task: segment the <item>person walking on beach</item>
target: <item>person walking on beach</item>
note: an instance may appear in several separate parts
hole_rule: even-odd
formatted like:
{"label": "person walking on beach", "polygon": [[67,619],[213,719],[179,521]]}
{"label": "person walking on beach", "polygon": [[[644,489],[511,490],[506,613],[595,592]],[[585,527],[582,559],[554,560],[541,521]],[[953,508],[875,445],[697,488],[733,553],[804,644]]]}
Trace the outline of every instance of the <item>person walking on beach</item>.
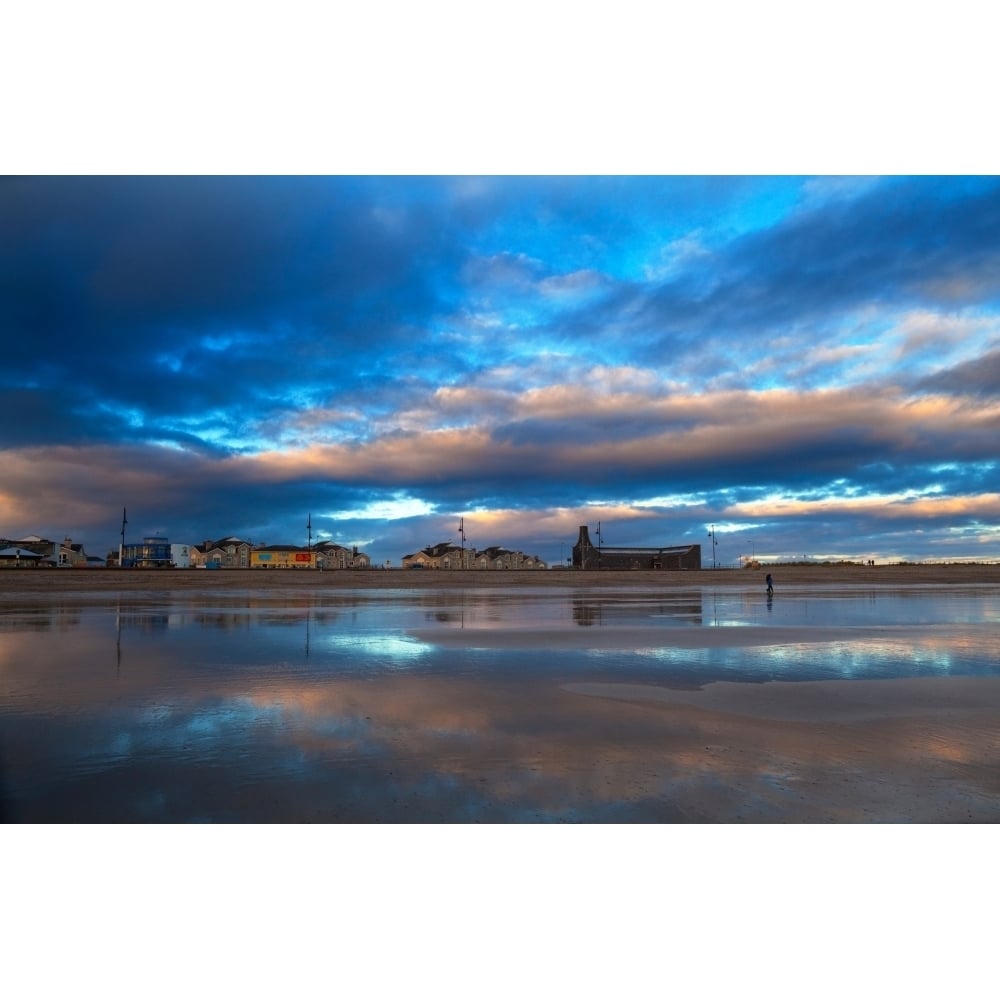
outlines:
{"label": "person walking on beach", "polygon": [[768,597],[769,596],[773,595],[773,582],[772,577],[769,572],[766,576],[766,583]]}

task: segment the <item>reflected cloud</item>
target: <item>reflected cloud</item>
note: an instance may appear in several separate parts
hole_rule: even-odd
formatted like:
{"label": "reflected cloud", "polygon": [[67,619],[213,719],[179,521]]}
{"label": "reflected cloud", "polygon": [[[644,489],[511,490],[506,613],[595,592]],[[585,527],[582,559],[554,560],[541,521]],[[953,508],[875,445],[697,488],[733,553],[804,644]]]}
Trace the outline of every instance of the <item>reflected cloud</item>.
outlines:
{"label": "reflected cloud", "polygon": [[354,634],[328,637],[324,640],[326,648],[333,652],[359,653],[391,662],[415,660],[428,655],[433,649],[433,645],[412,638],[381,634]]}

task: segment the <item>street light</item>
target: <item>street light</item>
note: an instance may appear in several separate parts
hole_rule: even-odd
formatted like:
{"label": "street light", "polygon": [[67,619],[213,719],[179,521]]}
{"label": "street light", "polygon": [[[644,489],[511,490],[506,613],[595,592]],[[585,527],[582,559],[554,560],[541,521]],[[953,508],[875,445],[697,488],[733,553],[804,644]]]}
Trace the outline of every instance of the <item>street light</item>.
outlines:
{"label": "street light", "polygon": [[716,554],[716,549],[717,541],[714,523],[708,535],[712,539],[713,557],[713,569],[717,569]]}

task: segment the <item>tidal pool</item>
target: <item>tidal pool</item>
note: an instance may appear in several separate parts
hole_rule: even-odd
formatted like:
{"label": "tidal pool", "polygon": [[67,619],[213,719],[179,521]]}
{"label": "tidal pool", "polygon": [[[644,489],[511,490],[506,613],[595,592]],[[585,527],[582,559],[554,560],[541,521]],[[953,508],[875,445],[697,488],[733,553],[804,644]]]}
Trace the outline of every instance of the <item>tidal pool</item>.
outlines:
{"label": "tidal pool", "polygon": [[87,594],[5,599],[0,605],[0,817],[9,822],[953,822],[1000,820],[1000,663],[997,656],[1000,587],[800,587],[772,598],[748,588],[396,590]]}

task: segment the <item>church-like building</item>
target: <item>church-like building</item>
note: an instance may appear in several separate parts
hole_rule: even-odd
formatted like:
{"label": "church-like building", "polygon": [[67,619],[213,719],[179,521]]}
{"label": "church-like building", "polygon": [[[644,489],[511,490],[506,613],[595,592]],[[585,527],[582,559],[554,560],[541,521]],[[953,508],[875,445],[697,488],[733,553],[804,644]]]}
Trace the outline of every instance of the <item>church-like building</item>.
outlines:
{"label": "church-like building", "polygon": [[701,570],[701,544],[631,548],[627,547],[595,546],[591,541],[587,525],[579,527],[579,537],[572,551],[572,564],[575,570],[638,570],[642,569],[665,570]]}

